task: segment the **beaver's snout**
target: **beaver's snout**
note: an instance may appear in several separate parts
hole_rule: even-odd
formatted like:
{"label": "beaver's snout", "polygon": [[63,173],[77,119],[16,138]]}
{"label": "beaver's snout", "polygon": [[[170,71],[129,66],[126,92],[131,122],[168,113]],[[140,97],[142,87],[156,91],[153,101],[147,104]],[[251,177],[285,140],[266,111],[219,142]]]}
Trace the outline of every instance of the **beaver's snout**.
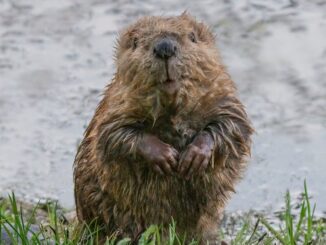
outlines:
{"label": "beaver's snout", "polygon": [[176,41],[170,38],[165,38],[167,37],[160,39],[154,46],[154,47],[153,51],[155,56],[158,58],[166,60],[173,56],[175,56],[177,51],[177,46]]}

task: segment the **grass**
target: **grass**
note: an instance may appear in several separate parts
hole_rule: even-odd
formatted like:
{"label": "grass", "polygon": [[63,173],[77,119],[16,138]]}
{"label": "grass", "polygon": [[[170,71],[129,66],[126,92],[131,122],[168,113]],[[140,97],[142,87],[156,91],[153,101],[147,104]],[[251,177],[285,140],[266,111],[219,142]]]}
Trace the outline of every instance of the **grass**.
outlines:
{"label": "grass", "polygon": [[[69,245],[80,244],[97,244],[98,238],[99,227],[92,225],[92,229],[86,226],[82,227],[74,221],[68,221],[62,213],[62,209],[59,208],[56,203],[50,202],[45,205],[38,204],[31,208],[23,208],[22,203],[18,203],[13,192],[8,199],[0,199],[0,241],[4,239],[12,244],[21,244],[25,245],[34,244],[65,244]],[[230,229],[230,226],[221,228],[221,237],[230,244],[234,245],[269,244],[281,244],[286,245],[307,244],[326,244],[326,223],[325,219],[318,219],[314,216],[316,205],[312,205],[309,197],[306,183],[304,183],[304,189],[301,202],[297,209],[297,215],[294,215],[290,194],[288,191],[285,196],[285,209],[279,214],[279,219],[276,223],[268,219],[264,215],[250,214],[236,219]],[[162,240],[162,228],[156,225],[150,226],[141,236],[138,244],[145,245],[181,245],[185,244],[185,238],[176,234],[176,225],[173,221],[169,228],[163,232],[169,236],[166,240]],[[132,243],[128,237],[118,241],[112,236],[105,241],[107,245],[116,244],[123,245]],[[192,241],[191,245],[200,244],[196,241]]]}

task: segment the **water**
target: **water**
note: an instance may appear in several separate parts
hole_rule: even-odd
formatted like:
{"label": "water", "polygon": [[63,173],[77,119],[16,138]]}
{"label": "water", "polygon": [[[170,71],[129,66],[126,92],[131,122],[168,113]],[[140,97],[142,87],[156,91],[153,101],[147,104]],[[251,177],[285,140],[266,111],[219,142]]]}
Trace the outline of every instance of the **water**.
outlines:
{"label": "water", "polygon": [[153,0],[136,1],[128,0],[110,1],[98,0],[82,1],[0,0],[0,192],[4,194],[11,190],[27,200],[35,200],[49,198],[58,199],[64,207],[73,207],[72,165],[77,146],[101,96],[101,91],[110,80],[114,71],[112,56],[114,43],[118,31],[141,15],[155,14],[162,15],[179,14],[186,9],[200,20],[209,24],[217,35],[218,44],[226,65],[238,86],[240,95],[256,128],[252,156],[248,170],[228,208],[229,211],[264,210],[270,212],[280,209],[287,188],[297,197],[303,188],[303,180],[307,179],[308,186],[320,212],[326,212],[326,187],[325,183],[326,161],[326,1],[287,1],[283,0],[271,1],[192,1],[187,0],[158,2]]}

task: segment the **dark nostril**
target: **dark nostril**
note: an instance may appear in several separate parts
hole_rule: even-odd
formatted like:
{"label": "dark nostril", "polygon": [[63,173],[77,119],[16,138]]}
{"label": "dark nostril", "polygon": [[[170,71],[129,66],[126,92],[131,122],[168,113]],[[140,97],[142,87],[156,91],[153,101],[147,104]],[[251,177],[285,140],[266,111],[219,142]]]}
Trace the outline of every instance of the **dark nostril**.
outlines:
{"label": "dark nostril", "polygon": [[157,50],[155,46],[153,51],[156,56],[157,54]]}
{"label": "dark nostril", "polygon": [[167,59],[175,55],[177,51],[177,47],[174,40],[172,40],[168,38],[163,38],[156,43],[153,50],[154,54],[157,58],[166,59]]}

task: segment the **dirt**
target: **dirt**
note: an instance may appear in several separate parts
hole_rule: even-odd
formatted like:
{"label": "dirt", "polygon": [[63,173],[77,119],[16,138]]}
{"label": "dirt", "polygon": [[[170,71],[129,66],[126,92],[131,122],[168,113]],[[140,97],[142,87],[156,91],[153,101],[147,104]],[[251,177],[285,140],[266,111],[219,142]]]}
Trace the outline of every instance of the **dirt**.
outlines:
{"label": "dirt", "polygon": [[158,2],[153,0],[134,1],[130,0],[107,1],[101,0],[78,1],[0,0],[0,191],[3,195],[12,190],[24,200],[55,199],[68,208],[73,207],[72,165],[76,148],[101,96],[101,91],[114,75],[113,53],[115,40],[120,29],[142,15],[175,15],[186,10],[210,25],[216,34],[217,42],[228,69],[238,86],[240,95],[256,128],[252,156],[248,170],[228,208],[229,212],[254,210],[272,212],[281,208],[286,188],[297,197],[303,189],[303,180],[307,180],[310,193],[316,202],[319,212],[326,212],[326,187],[325,183],[326,161],[326,0],[224,1],[191,1],[187,0]]}

